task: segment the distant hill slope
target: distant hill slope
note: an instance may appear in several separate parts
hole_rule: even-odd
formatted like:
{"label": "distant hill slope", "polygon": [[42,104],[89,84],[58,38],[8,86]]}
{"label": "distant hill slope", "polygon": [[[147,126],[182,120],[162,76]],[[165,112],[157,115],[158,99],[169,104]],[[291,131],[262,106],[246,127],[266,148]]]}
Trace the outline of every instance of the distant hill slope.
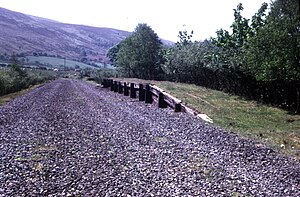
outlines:
{"label": "distant hill slope", "polygon": [[[109,28],[103,28],[80,25],[66,24],[51,20],[19,13],[2,8],[0,8],[0,54],[18,54],[31,55],[34,53],[53,56],[60,56],[75,60],[82,60],[86,59],[101,62],[105,62],[108,60],[105,56],[107,50],[112,46],[118,43],[131,34],[130,32]],[[169,44],[172,42],[164,41],[165,43]]]}
{"label": "distant hill slope", "polygon": [[[67,24],[43,18],[28,15],[12,11],[0,7],[0,54],[18,54],[31,55],[34,53],[53,56],[60,56],[75,60],[82,60],[86,59],[101,62],[106,62],[108,61],[105,55],[107,50],[124,39],[132,33],[130,32],[109,28],[103,28],[80,25]],[[163,40],[163,43],[170,45],[172,42]]]}
{"label": "distant hill slope", "polygon": [[66,24],[46,19],[23,14],[0,8],[0,55],[5,53],[10,54],[14,53],[18,54],[23,53],[26,55],[32,55],[34,52],[39,53],[47,53],[47,55],[58,55],[72,59],[80,60],[82,58],[95,59],[100,60],[105,59],[105,56],[107,49],[119,42],[131,34],[129,32],[108,28],[102,28],[79,25]]}

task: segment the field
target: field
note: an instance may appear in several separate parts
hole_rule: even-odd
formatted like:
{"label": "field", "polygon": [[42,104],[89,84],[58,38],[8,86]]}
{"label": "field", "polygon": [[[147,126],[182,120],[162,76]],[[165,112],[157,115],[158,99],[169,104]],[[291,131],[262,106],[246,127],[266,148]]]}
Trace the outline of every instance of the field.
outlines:
{"label": "field", "polygon": [[63,67],[64,65],[64,63],[66,63],[65,66],[68,67],[74,67],[78,66],[83,69],[84,68],[90,68],[94,69],[96,68],[92,66],[84,63],[75,61],[69,60],[66,59],[66,62],[64,62],[65,60],[61,58],[52,57],[42,56],[26,56],[25,59],[28,58],[28,62],[26,61],[25,60],[26,64],[35,64],[38,62],[46,66],[47,65],[48,65],[55,68]]}
{"label": "field", "polygon": [[253,101],[246,100],[242,98],[222,92],[194,85],[162,81],[147,81],[136,79],[115,79],[120,80],[149,83],[149,82],[157,85],[181,100],[189,106],[202,113],[206,114],[213,119],[214,125],[239,134],[245,136],[270,144],[275,147],[280,148],[285,152],[300,157],[300,115],[296,115],[288,112],[282,109],[266,105]]}

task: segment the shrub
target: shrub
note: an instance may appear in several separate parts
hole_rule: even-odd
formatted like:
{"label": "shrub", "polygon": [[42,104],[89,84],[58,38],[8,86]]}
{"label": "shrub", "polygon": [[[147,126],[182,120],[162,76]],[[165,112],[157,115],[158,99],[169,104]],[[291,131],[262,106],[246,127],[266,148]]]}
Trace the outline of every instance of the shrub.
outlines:
{"label": "shrub", "polygon": [[24,70],[18,66],[16,65],[11,66],[13,67],[0,69],[0,95],[4,95],[10,93],[16,92],[29,87],[37,84],[42,83],[48,80],[52,80],[56,78],[56,73],[55,73],[51,71],[37,70]]}

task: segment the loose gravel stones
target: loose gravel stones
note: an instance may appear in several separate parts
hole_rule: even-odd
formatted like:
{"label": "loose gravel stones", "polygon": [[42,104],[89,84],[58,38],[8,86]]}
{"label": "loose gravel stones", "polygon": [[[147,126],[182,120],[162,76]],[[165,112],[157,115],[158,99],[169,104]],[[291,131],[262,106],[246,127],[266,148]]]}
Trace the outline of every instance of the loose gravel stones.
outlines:
{"label": "loose gravel stones", "polygon": [[80,81],[65,79],[60,79],[47,84],[31,92],[12,101],[0,109],[0,196],[159,196],[300,196],[300,167],[299,160],[284,156],[272,149],[257,142],[243,138],[212,126],[198,119],[183,113],[175,113],[169,109],[159,109],[154,105],[147,104],[104,89],[100,89],[90,84]]}

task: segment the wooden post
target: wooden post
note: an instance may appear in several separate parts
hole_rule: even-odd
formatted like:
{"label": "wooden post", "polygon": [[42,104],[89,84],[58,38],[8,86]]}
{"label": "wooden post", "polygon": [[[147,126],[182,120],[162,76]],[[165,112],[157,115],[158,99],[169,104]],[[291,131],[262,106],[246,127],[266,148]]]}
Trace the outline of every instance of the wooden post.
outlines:
{"label": "wooden post", "polygon": [[103,86],[104,88],[108,88],[109,86],[108,79],[103,79]]}
{"label": "wooden post", "polygon": [[124,82],[124,96],[129,96],[129,87],[128,87],[126,82]]}
{"label": "wooden post", "polygon": [[130,98],[136,98],[136,91],[134,87],[134,83],[131,83],[130,86]]}
{"label": "wooden post", "polygon": [[106,87],[109,88],[110,87],[110,83],[109,79],[106,79]]}
{"label": "wooden post", "polygon": [[105,89],[106,85],[105,86],[106,79],[103,79],[101,83],[102,87],[104,87]]}
{"label": "wooden post", "polygon": [[143,85],[144,84],[139,84],[139,101],[145,101],[145,91]]}
{"label": "wooden post", "polygon": [[118,93],[122,94],[123,92],[123,88],[121,82],[119,82],[118,87]]}
{"label": "wooden post", "polygon": [[112,79],[110,79],[110,90],[113,91],[114,91],[114,83]]}
{"label": "wooden post", "polygon": [[152,103],[153,102],[151,90],[150,92],[150,86],[148,83],[145,88],[145,103]]}
{"label": "wooden post", "polygon": [[118,92],[118,82],[116,81],[114,81],[114,92]]}
{"label": "wooden post", "polygon": [[176,103],[178,104],[175,104],[175,110],[174,108],[175,112],[181,112],[182,110],[181,104],[180,103]]}
{"label": "wooden post", "polygon": [[158,107],[161,108],[167,108],[167,104],[164,99],[164,94],[160,92],[159,94],[158,103]]}

